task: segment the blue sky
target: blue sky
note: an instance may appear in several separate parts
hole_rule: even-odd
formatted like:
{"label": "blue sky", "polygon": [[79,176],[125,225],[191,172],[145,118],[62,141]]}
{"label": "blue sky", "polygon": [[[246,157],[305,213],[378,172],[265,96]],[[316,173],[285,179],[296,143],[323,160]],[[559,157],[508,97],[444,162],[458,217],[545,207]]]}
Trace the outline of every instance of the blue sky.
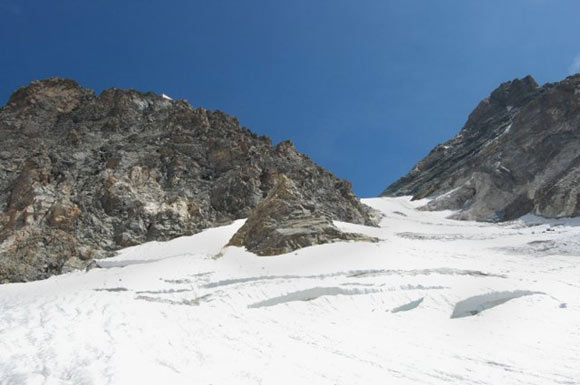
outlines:
{"label": "blue sky", "polygon": [[13,91],[35,79],[57,76],[73,78],[97,92],[112,86],[165,93],[175,98],[186,98],[192,105],[221,110],[238,117],[242,124],[258,133],[270,135],[275,142],[288,139],[317,162],[352,183],[360,196],[376,196],[390,183],[410,170],[431,148],[456,134],[478,102],[504,81],[531,74],[540,84],[557,81],[580,69],[580,0],[446,0],[430,1],[346,0],[110,1],[63,0],[59,1],[0,0],[0,103],[4,105]]}

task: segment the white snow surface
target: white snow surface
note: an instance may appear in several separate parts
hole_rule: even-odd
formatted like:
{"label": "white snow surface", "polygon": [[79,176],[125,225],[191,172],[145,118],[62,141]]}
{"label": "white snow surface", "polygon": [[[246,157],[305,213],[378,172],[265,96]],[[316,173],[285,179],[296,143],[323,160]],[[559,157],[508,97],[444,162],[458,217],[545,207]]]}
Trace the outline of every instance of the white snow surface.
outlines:
{"label": "white snow surface", "polygon": [[413,202],[408,198],[376,198],[363,201],[384,213],[380,229],[337,222],[340,228],[379,237],[380,243],[344,242],[311,247],[278,257],[259,257],[238,247],[222,248],[244,221],[163,243],[155,242],[123,250],[115,258],[98,261],[102,268],[54,277],[39,282],[0,285],[0,385],[129,384],[366,384],[580,384],[580,220],[547,220],[531,216],[498,225],[445,219],[449,212],[425,212],[414,209],[423,202]]}

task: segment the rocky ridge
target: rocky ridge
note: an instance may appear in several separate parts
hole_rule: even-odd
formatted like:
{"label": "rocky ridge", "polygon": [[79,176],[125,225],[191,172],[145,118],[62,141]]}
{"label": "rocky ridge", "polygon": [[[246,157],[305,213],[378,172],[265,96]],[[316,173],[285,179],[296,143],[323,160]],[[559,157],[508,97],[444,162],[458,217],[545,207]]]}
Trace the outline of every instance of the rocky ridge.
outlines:
{"label": "rocky ridge", "polygon": [[361,234],[345,233],[339,230],[328,216],[318,212],[316,202],[309,201],[304,198],[292,180],[280,173],[276,185],[265,199],[253,210],[245,223],[231,239],[228,245],[235,246],[243,246],[250,251],[263,256],[283,254],[308,246],[338,241],[353,240],[375,242],[379,240]]}
{"label": "rocky ridge", "polygon": [[302,154],[288,141],[273,146],[269,138],[256,135],[240,125],[238,120],[221,112],[192,107],[184,100],[174,101],[160,95],[111,88],[98,95],[70,80],[54,78],[36,82],[15,92],[6,106],[0,109],[0,265],[0,282],[24,281],[43,278],[86,265],[93,259],[113,255],[115,250],[153,240],[166,240],[249,216],[274,188],[280,175],[286,175],[304,199],[314,206],[319,218],[371,225],[376,223],[375,214],[355,197],[348,182],[337,178]]}
{"label": "rocky ridge", "polygon": [[414,199],[434,197],[423,209],[428,210],[459,210],[452,218],[467,220],[496,221],[510,220],[529,213],[552,218],[580,216],[580,97],[580,75],[575,75],[557,83],[539,86],[531,76],[504,83],[477,106],[458,135],[451,140],[434,148],[411,172],[394,183],[383,192],[381,196],[395,196],[412,195]]}

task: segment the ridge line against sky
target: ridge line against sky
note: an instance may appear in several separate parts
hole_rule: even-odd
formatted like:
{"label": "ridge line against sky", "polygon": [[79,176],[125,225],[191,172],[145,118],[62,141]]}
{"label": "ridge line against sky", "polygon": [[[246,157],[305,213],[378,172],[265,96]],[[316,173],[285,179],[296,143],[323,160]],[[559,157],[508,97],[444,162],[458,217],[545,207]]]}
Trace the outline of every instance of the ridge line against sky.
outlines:
{"label": "ridge line against sky", "polygon": [[188,99],[192,105],[221,110],[239,118],[241,124],[278,142],[290,138],[298,149],[340,177],[352,181],[358,196],[374,196],[409,170],[437,144],[454,137],[479,102],[502,82],[531,75],[541,84],[558,81],[580,69],[580,35],[576,32],[580,1],[527,0],[472,2],[454,0],[405,2],[378,0],[361,1],[331,0],[280,2],[264,1],[153,1],[95,2],[64,0],[52,2],[0,0],[0,103],[5,104],[12,92],[31,81],[54,76],[73,78],[83,86],[99,92],[108,87],[129,88]]}

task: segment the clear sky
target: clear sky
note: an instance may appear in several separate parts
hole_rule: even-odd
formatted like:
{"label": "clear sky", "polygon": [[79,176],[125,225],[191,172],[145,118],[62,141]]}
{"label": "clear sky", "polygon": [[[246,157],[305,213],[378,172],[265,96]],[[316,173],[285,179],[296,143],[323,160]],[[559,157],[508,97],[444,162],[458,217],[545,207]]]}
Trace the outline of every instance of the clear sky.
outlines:
{"label": "clear sky", "polygon": [[477,103],[502,82],[530,74],[540,83],[557,81],[580,69],[580,0],[396,0],[243,0],[167,1],[127,0],[0,0],[0,103],[4,105],[13,91],[35,79],[57,76],[72,78],[98,92],[112,86],[165,93],[174,98],[186,98],[192,105],[221,110],[238,117],[244,126],[273,138],[275,143],[288,138],[318,163],[353,183],[355,191],[362,196],[375,196],[427,154],[432,147],[456,135]]}

